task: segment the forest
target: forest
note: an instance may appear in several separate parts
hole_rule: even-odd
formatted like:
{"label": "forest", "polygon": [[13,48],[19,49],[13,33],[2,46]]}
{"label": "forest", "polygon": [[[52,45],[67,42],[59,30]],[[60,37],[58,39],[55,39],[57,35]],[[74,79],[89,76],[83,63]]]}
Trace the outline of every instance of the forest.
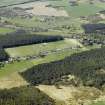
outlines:
{"label": "forest", "polygon": [[0,49],[0,61],[6,61],[9,57],[9,55],[3,50],[5,49]]}
{"label": "forest", "polygon": [[[24,72],[20,73],[24,78],[25,79],[32,85],[43,84],[51,84],[49,85],[55,84],[65,78],[64,77],[64,76],[73,75],[75,76],[75,79],[71,81],[72,80],[68,81],[68,82],[75,85],[75,86],[79,86],[80,84],[86,86],[90,86],[98,88],[102,88],[103,85],[104,87],[105,79],[105,48],[98,48],[100,49],[96,49],[88,51],[87,51],[80,53],[71,55],[73,56],[68,57],[63,60],[53,62],[49,63],[41,64],[37,66],[35,66]],[[68,79],[67,77],[64,79]]]}
{"label": "forest", "polygon": [[20,88],[16,87],[18,88],[6,89],[0,90],[0,105],[55,105],[54,99],[53,101],[49,96],[48,96],[42,92],[38,89],[34,87],[30,87],[26,86],[24,87],[18,87]]}
{"label": "forest", "polygon": [[105,24],[103,23],[100,23],[96,24],[83,24],[82,26],[84,29],[86,34],[87,33],[97,33],[97,32],[101,34],[103,33],[101,32],[105,32]]}
{"label": "forest", "polygon": [[34,44],[47,42],[51,42],[61,40],[63,40],[63,37],[59,36],[55,36],[45,35],[47,36],[39,35],[35,35],[31,34],[33,35],[28,34],[26,35],[10,35],[0,36],[0,47],[3,48],[14,47],[23,45]]}

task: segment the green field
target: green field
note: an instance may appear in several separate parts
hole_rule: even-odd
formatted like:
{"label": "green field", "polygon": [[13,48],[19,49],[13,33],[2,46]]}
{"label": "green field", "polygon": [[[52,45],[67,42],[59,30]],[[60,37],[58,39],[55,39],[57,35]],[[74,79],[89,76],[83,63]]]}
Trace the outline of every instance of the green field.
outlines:
{"label": "green field", "polygon": [[15,29],[7,28],[0,27],[0,34],[4,35],[5,34],[10,33],[15,31]]}
{"label": "green field", "polygon": [[74,39],[66,39],[62,41],[61,41],[46,43],[39,44],[24,46],[12,48],[8,48],[4,50],[12,57],[19,57],[23,56],[36,55],[36,56],[40,54],[41,53],[46,52],[59,50],[68,49],[69,49],[71,52],[73,47],[77,47],[78,46],[83,47],[82,44],[81,44],[77,41]]}
{"label": "green field", "polygon": [[6,64],[4,67],[0,68],[0,78],[7,76],[14,72],[17,72],[25,70],[28,68],[32,67],[33,65],[31,62],[27,61],[22,61],[18,62],[15,62],[10,64]]}
{"label": "green field", "polygon": [[105,105],[105,102],[104,101],[101,101],[97,102],[93,104],[90,105]]}

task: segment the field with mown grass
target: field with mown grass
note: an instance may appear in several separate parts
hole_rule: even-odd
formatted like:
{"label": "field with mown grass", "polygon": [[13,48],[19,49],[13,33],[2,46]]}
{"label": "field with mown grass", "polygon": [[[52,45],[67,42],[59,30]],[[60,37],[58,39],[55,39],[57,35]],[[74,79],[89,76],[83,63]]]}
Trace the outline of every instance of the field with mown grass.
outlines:
{"label": "field with mown grass", "polygon": [[13,32],[15,32],[15,29],[7,28],[3,27],[5,28],[1,27],[0,28],[0,34],[3,35]]}
{"label": "field with mown grass", "polygon": [[76,47],[80,46],[79,47],[83,48],[82,44],[78,43],[80,42],[74,39],[66,39],[62,41],[60,41],[47,43],[37,44],[24,46],[12,48],[8,48],[4,50],[12,57],[19,57],[26,56],[30,56],[34,55],[37,56],[41,53],[45,53],[50,52],[48,53],[55,52],[55,53],[60,50],[62,50],[60,51],[64,50],[68,49],[66,50],[71,50],[72,51],[74,46],[75,49],[79,49]]}
{"label": "field with mown grass", "polygon": [[105,105],[105,102],[103,101],[98,101],[100,102],[96,102],[90,105]]}

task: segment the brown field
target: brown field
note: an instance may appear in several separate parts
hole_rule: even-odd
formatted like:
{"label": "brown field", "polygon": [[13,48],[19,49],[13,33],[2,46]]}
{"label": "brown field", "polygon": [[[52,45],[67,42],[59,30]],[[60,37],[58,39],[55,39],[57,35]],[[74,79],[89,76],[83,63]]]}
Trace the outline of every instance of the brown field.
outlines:
{"label": "brown field", "polygon": [[60,105],[69,105],[69,104],[68,100],[71,99],[72,99],[72,92],[78,91],[73,87],[60,86],[60,89],[59,89],[54,86],[41,85],[37,87],[39,88],[39,89],[48,95],[58,103],[56,104],[61,103],[63,103]]}
{"label": "brown field", "polygon": [[86,105],[90,103],[92,102],[90,101],[95,101],[99,99],[97,98],[101,99],[98,97],[100,97],[102,93],[98,89],[94,88],[86,87],[79,87],[69,86],[71,85],[67,86],[59,86],[59,88],[58,88],[55,86],[44,85],[40,85],[36,87],[39,89],[49,96],[53,99],[55,100],[56,104],[57,105],[83,105],[81,104]]}
{"label": "brown field", "polygon": [[14,87],[18,87],[26,85],[28,85],[28,83],[16,72],[14,73],[11,74],[11,75],[1,78],[0,79],[0,89],[4,89],[5,88],[9,89]]}

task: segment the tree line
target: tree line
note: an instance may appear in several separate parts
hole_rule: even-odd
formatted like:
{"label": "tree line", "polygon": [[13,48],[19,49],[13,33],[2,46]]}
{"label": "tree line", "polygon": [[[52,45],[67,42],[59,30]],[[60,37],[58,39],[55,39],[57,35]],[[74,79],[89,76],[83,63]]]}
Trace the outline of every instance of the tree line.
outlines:
{"label": "tree line", "polygon": [[1,61],[6,61],[9,57],[9,55],[4,51],[5,50],[1,48],[0,51],[0,61],[3,62]]}
{"label": "tree line", "polygon": [[21,35],[23,34],[18,35],[20,34],[16,35],[14,34],[11,34],[7,35],[3,35],[5,36],[1,35],[0,38],[0,61],[7,60],[8,58],[8,56],[4,50],[4,48],[14,47],[27,45],[32,44],[44,43],[56,41],[63,40],[63,37],[61,36],[55,35],[57,36],[43,35],[39,35],[27,34],[23,35],[25,34]]}
{"label": "tree line", "polygon": [[45,43],[50,42],[61,40],[63,40],[63,37],[62,36],[58,36],[44,35],[36,35],[30,34],[32,35],[28,34],[26,35],[8,35],[0,36],[0,47],[4,48],[13,47],[25,45],[34,44],[42,43],[47,42]]}
{"label": "tree line", "polygon": [[34,87],[28,87],[24,86],[26,87],[18,87],[20,88],[16,87],[18,88],[6,89],[0,90],[0,105],[55,105],[55,103],[53,99],[52,99],[48,96],[42,92],[38,89]]}

